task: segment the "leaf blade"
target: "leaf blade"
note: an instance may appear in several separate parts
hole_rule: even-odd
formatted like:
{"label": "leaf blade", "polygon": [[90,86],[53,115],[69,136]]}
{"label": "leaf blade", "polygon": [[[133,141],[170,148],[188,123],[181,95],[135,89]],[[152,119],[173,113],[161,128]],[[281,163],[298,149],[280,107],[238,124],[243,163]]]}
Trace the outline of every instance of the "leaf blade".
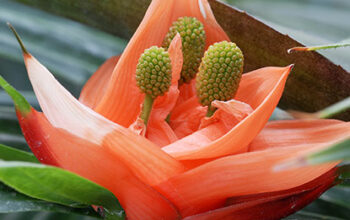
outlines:
{"label": "leaf blade", "polygon": [[95,217],[99,216],[90,208],[86,208],[80,209],[68,207],[35,199],[24,195],[19,193],[8,187],[3,184],[0,184],[0,213],[11,213],[26,212],[41,211],[52,212],[71,213],[75,213]]}
{"label": "leaf blade", "polygon": [[123,216],[123,212],[117,200],[111,192],[104,188],[96,184],[77,175],[61,169],[54,167],[37,164],[22,162],[10,162],[0,161],[0,180],[11,187],[22,193],[37,199],[42,199],[46,201],[53,202],[60,204],[74,207],[84,205],[99,205],[105,207],[107,212],[116,217],[121,219]]}
{"label": "leaf blade", "polygon": [[1,160],[12,161],[22,161],[35,163],[39,163],[39,162],[35,157],[33,154],[23,151],[10,147],[0,144],[0,158]]}

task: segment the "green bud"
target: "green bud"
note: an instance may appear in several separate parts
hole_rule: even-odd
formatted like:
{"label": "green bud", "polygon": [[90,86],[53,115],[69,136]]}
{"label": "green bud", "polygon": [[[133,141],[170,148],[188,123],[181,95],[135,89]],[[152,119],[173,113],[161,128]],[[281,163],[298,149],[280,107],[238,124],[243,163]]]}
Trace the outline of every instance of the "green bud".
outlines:
{"label": "green bud", "polygon": [[199,102],[204,106],[210,106],[212,101],[216,100],[225,101],[232,99],[235,95],[239,85],[243,70],[243,62],[244,60],[242,52],[235,43],[224,41],[210,46],[205,53],[200,66],[199,69],[196,80],[196,87],[197,95],[199,98]]}
{"label": "green bud", "polygon": [[180,34],[182,42],[183,60],[183,64],[180,81],[181,85],[183,82],[188,83],[193,79],[198,71],[199,66],[205,49],[205,43],[206,37],[203,25],[199,20],[193,17],[181,17],[173,23],[168,32],[163,42],[163,47],[168,48],[172,40],[178,32]]}
{"label": "green bud", "polygon": [[137,85],[141,90],[144,93],[151,96],[153,99],[159,96],[161,96],[168,91],[171,84],[172,75],[171,72],[171,61],[168,52],[163,48],[161,48],[154,46],[150,48],[145,50],[141,56],[138,63],[136,71],[136,79]]}

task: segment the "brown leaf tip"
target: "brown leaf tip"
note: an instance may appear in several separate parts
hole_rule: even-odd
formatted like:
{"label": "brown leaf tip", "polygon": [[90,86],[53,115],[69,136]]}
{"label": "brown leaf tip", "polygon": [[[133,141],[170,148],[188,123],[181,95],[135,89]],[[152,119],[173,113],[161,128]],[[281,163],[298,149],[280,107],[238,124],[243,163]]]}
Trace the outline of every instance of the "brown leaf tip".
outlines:
{"label": "brown leaf tip", "polygon": [[19,35],[13,26],[8,22],[7,23],[8,27],[9,27],[15,36],[17,40],[21,47],[23,53],[25,54],[29,54],[29,53],[25,47],[20,37],[19,36]]}

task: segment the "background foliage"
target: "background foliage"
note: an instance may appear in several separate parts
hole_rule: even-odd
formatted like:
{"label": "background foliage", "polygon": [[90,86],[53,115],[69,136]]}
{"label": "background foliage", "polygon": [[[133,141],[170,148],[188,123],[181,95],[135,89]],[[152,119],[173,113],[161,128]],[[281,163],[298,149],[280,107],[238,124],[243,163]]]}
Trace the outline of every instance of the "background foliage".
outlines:
{"label": "background foliage", "polygon": [[[7,20],[17,29],[28,49],[45,65],[49,68],[62,83],[73,95],[78,96],[82,86],[88,78],[104,60],[113,55],[120,54],[127,43],[127,39],[123,39],[76,22],[29,7],[12,0],[0,0],[0,74],[22,93],[33,106],[39,108],[26,74],[20,50],[15,39],[10,32],[6,25]],[[346,0],[227,0],[227,2],[253,15],[279,31],[286,34],[307,45],[314,45],[346,41],[350,41],[350,30],[349,26],[350,14],[350,1]],[[350,219],[350,189],[345,186],[338,186],[327,192],[318,200],[302,211],[287,219]],[[28,148],[20,131],[10,98],[1,89],[0,94],[0,143],[28,150]],[[54,214],[47,212],[29,212],[31,213],[0,214],[0,219],[83,219],[76,214]],[[342,48],[335,50],[321,51],[325,56],[350,71],[350,48]],[[68,211],[63,209],[55,209],[62,213]],[[4,200],[0,201],[0,213]],[[87,219],[95,219],[92,217],[83,217]]]}

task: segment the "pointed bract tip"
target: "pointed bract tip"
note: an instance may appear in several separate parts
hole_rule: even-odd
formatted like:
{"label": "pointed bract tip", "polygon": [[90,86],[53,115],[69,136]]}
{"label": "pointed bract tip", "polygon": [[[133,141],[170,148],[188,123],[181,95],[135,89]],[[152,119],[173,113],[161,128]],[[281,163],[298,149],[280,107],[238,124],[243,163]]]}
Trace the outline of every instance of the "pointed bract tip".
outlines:
{"label": "pointed bract tip", "polygon": [[9,27],[15,36],[17,40],[21,47],[23,53],[25,54],[29,54],[29,53],[25,47],[20,37],[19,36],[19,35],[13,26],[8,22],[7,23],[8,27]]}
{"label": "pointed bract tip", "polygon": [[16,110],[20,112],[23,116],[27,115],[31,110],[31,106],[23,96],[15,89],[0,75],[0,85],[12,99],[14,103]]}
{"label": "pointed bract tip", "polygon": [[296,64],[291,64],[287,67],[289,67],[290,71],[292,71],[295,65]]}
{"label": "pointed bract tip", "polygon": [[307,47],[294,47],[287,50],[288,55],[289,54],[295,51],[309,51],[309,48]]}

